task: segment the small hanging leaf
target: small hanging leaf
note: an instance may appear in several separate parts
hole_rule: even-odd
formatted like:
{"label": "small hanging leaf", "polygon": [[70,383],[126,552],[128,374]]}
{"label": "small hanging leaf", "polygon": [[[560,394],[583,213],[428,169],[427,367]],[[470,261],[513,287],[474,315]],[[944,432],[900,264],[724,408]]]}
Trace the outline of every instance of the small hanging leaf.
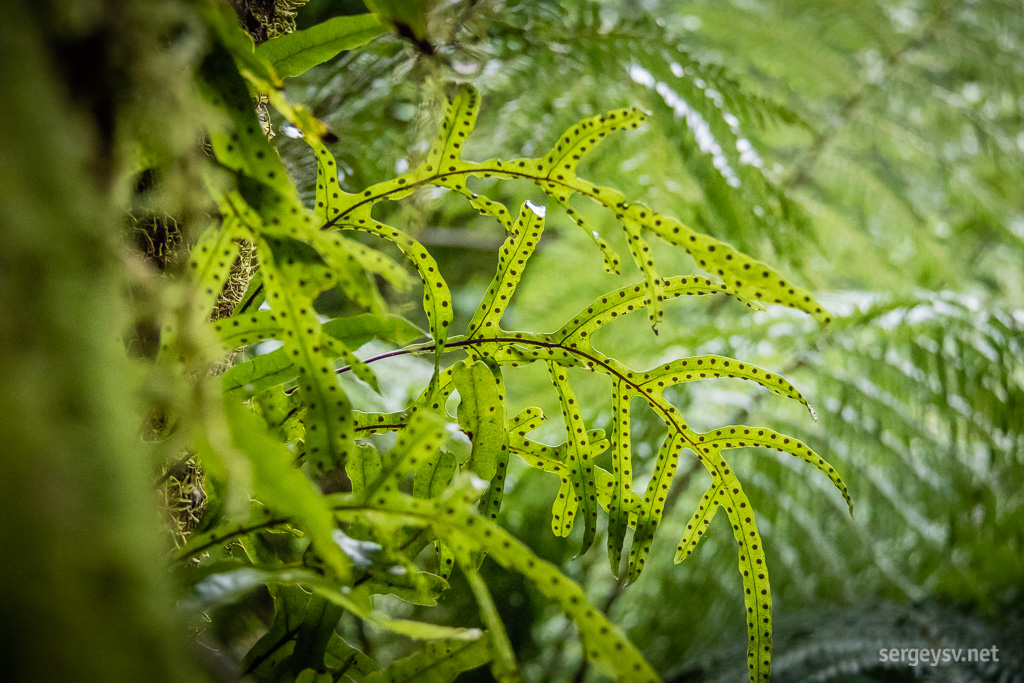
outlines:
{"label": "small hanging leaf", "polygon": [[[376,380],[362,361],[353,358],[347,348],[357,348],[374,338],[401,344],[405,344],[423,336],[423,332],[400,316],[388,315],[359,314],[354,316],[332,319],[322,325],[325,350],[337,357],[345,357],[350,367],[364,373],[360,378],[373,386]],[[260,355],[229,368],[222,376],[222,385],[225,391],[243,391],[256,392],[294,380],[299,374],[298,367],[284,349],[278,349],[268,354]],[[215,324],[214,329],[219,331],[226,347],[241,344],[248,344],[267,337],[283,337],[284,333],[273,321],[270,311],[260,311],[255,314],[236,315]],[[236,319],[241,324],[237,327],[233,326]]]}
{"label": "small hanging leaf", "polygon": [[568,200],[557,199],[563,207],[570,219],[590,237],[601,252],[604,260],[603,264],[606,272],[617,274],[621,274],[621,258],[617,252],[596,231],[589,228],[579,212],[571,207]]}
{"label": "small hanging leaf", "polygon": [[411,604],[430,607],[436,606],[439,596],[449,589],[448,581],[442,577],[428,572],[420,571],[413,563],[396,564],[386,570],[371,571],[370,577],[358,585],[359,590],[372,595],[382,595],[389,594]]}
{"label": "small hanging leaf", "polygon": [[482,362],[462,362],[453,367],[453,379],[460,396],[458,416],[460,426],[471,438],[473,446],[470,458],[464,465],[483,479],[490,480],[496,475],[498,458],[505,436],[505,423],[504,404],[500,397],[496,380],[487,364]]}
{"label": "small hanging leaf", "polygon": [[266,60],[282,78],[300,75],[312,67],[324,63],[343,51],[350,50],[365,44],[383,33],[384,28],[374,14],[364,14],[329,18],[308,28],[277,36],[257,46],[256,57]]}
{"label": "small hanging leaf", "polygon": [[344,240],[343,244],[348,253],[368,272],[379,275],[399,292],[405,292],[411,289],[413,282],[409,273],[396,262],[383,253],[353,240]]}
{"label": "small hanging leaf", "polygon": [[418,466],[415,475],[413,493],[416,497],[425,498],[434,498],[440,495],[450,483],[457,468],[457,463],[455,456],[443,450],[439,450]]}
{"label": "small hanging leaf", "polygon": [[380,479],[383,467],[381,457],[374,446],[361,444],[354,449],[345,465],[346,472],[351,482],[353,494],[365,498],[368,494],[369,486]]}

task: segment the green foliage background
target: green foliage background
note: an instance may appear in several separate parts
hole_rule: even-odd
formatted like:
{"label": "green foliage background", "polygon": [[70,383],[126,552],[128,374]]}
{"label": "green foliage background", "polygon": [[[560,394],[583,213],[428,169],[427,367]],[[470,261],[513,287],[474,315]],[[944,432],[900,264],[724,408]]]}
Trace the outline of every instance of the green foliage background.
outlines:
{"label": "green foliage background", "polygon": [[[634,643],[658,676],[676,681],[745,679],[744,595],[725,521],[713,521],[693,558],[678,566],[669,561],[710,479],[684,455],[642,575],[620,583],[601,549],[573,557],[594,532],[601,546],[608,526],[578,523],[567,540],[551,533],[558,480],[507,453],[481,452],[480,434],[496,428],[465,408],[472,388],[501,395],[507,420],[534,406],[553,416],[530,437],[548,445],[567,440],[557,416],[566,409],[541,362],[508,372],[494,385],[480,364],[454,372],[462,403],[447,406],[474,441],[470,447],[425,416],[409,420],[406,442],[384,434],[346,455],[364,471],[313,477],[326,499],[285,462],[312,439],[293,418],[296,395],[259,395],[257,419],[237,402],[261,364],[275,362],[265,346],[247,345],[224,374],[225,398],[210,372],[244,335],[282,324],[263,315],[247,333],[207,324],[209,310],[259,306],[261,292],[294,296],[258,269],[253,282],[233,240],[256,241],[256,260],[272,258],[286,281],[318,276],[318,258],[293,240],[250,227],[275,215],[271,192],[331,220],[324,152],[334,157],[341,196],[390,180],[425,161],[454,81],[473,84],[483,104],[463,159],[540,158],[571,125],[610,110],[635,106],[649,113],[642,128],[610,136],[581,163],[580,174],[777,268],[808,289],[835,318],[826,326],[782,306],[754,312],[718,296],[667,304],[656,336],[640,313],[600,327],[593,344],[634,369],[710,354],[744,360],[785,376],[817,411],[817,421],[752,384],[725,379],[666,389],[665,396],[698,432],[732,424],[768,425],[811,446],[838,469],[856,506],[855,518],[823,475],[774,450],[734,452],[730,459],[756,513],[772,587],[775,680],[911,680],[912,668],[878,662],[879,648],[999,646],[1001,662],[921,669],[934,679],[1009,680],[1023,668],[1024,486],[1024,268],[1024,12],[1010,2],[652,2],[378,2],[355,34],[301,61],[293,44],[264,42],[248,61],[226,4],[165,2],[133,33],[112,17],[134,17],[135,4],[111,2],[107,12],[16,8],[4,46],[20,70],[7,79],[9,121],[25,121],[28,111],[56,112],[38,149],[82,150],[78,165],[26,149],[30,133],[6,123],[4,195],[3,285],[5,386],[40,386],[37,399],[10,398],[3,433],[12,436],[10,491],[4,493],[6,547],[31,548],[91,534],[48,522],[32,471],[52,471],[60,489],[94,502],[76,515],[84,529],[132,528],[134,540],[84,543],[66,566],[75,577],[96,564],[139,575],[111,618],[91,604],[37,611],[23,642],[45,642],[44,626],[64,611],[91,639],[68,662],[96,661],[97,680],[132,679],[132,665],[179,680],[178,665],[216,681],[241,668],[259,680],[420,679],[433,670],[440,679],[521,676],[527,680],[600,680],[577,640],[604,636],[603,618],[573,613],[571,598],[586,598]],[[435,386],[433,346],[363,366],[357,359],[387,353],[450,316],[452,331],[473,325],[505,238],[499,223],[454,193],[424,189],[401,201],[376,204],[372,218],[420,241],[451,289],[451,310],[425,313],[395,247],[347,233],[345,246],[314,242],[333,272],[356,274],[315,299],[315,313],[338,319],[326,342],[351,369],[340,385],[357,411],[395,415]],[[503,318],[503,328],[551,333],[604,294],[641,278],[626,257],[619,275],[609,272],[587,231],[596,229],[619,254],[630,254],[631,233],[594,202],[572,203],[572,216],[530,182],[479,178],[462,187],[509,207],[547,202],[543,233]],[[377,471],[401,472],[403,457],[447,474],[456,459],[485,480],[508,458],[495,534],[528,547],[509,552],[465,528],[468,500],[452,518],[441,508],[473,489],[456,485],[440,500],[368,510],[358,497]],[[156,522],[139,493],[159,478],[205,500],[176,539],[192,538],[173,560],[178,623],[132,629],[128,618],[166,604],[166,553],[155,549]],[[104,474],[113,486],[67,474],[74,443],[54,427],[68,428],[76,371],[93,383],[81,396],[115,396],[112,377],[133,389],[108,418],[82,416],[86,429],[122,434],[117,446],[74,432],[116,470],[130,462],[141,472]],[[575,368],[567,372],[586,428],[615,436],[610,382]],[[631,422],[633,479],[656,475],[665,423],[637,401]],[[362,3],[312,1],[290,18],[256,22],[271,36],[366,12]],[[77,231],[41,250],[28,236],[75,224],[56,214],[57,177],[64,200],[74,199],[82,229],[108,261],[94,264]],[[61,64],[97,34],[108,49],[93,57],[96,73],[117,73],[124,92],[76,76]],[[62,263],[52,288],[85,292],[85,302],[32,300],[33,263]],[[660,274],[694,273],[686,252],[651,241]],[[144,634],[152,658],[118,668],[106,650]],[[145,265],[120,243],[170,235]],[[95,346],[121,327],[130,343],[131,363]],[[269,527],[275,513],[296,522],[291,533],[236,534],[237,528]],[[39,586],[31,553],[4,586]],[[241,130],[257,120],[238,70],[270,100],[255,107],[266,129]],[[67,82],[93,96],[62,123]],[[43,598],[4,601],[5,614],[32,614]],[[39,652],[26,644],[14,672],[38,670]],[[24,349],[47,350],[47,385]],[[55,324],[29,336],[24,311]],[[418,567],[395,549],[427,545]],[[197,452],[202,469],[166,468]],[[280,62],[281,90],[259,58]],[[85,336],[55,346],[65,324]],[[257,188],[246,182],[279,168],[284,172]],[[415,517],[432,536],[398,528]],[[33,94],[49,77],[57,100]],[[141,424],[146,449],[124,436]],[[238,155],[231,147],[231,126],[244,138]],[[69,313],[108,313],[72,324]],[[283,660],[268,647],[294,641]],[[617,473],[611,454],[594,463]],[[318,331],[295,349],[322,344]],[[270,512],[250,511],[252,493]],[[348,449],[344,435],[322,447]],[[225,278],[246,291],[220,290]],[[446,557],[465,570],[445,573]],[[127,70],[127,53],[145,56]]]}

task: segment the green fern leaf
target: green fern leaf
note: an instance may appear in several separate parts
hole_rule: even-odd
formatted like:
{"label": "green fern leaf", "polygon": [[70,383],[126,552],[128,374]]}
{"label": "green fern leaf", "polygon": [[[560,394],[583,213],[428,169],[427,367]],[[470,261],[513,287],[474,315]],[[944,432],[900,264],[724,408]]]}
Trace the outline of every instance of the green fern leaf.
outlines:
{"label": "green fern leaf", "polygon": [[459,560],[478,605],[482,620],[486,626],[492,647],[491,672],[498,683],[512,683],[522,680],[512,646],[491,595],[490,591],[478,571],[472,568],[471,557]]}
{"label": "green fern leaf", "polygon": [[571,533],[573,520],[579,505],[579,499],[573,487],[574,482],[572,472],[569,467],[558,460],[538,453],[538,449],[529,447],[525,442],[512,447],[519,457],[531,467],[554,474],[560,478],[560,485],[552,506],[552,532],[559,537],[566,537]]}
{"label": "green fern leaf", "polygon": [[[772,644],[771,591],[761,538],[757,530],[752,509],[744,502],[747,512],[741,509],[729,515],[734,528],[734,535],[739,546],[739,566],[743,578],[744,598],[747,611],[748,651],[748,671],[752,681],[767,681],[770,677]],[[739,490],[738,479],[731,482],[727,478],[724,484],[727,490],[732,485]],[[728,513],[730,508],[725,506]]]}
{"label": "green fern leaf", "polygon": [[233,444],[245,453],[252,468],[253,494],[274,511],[295,518],[309,534],[316,551],[340,580],[349,581],[352,571],[352,564],[333,539],[334,524],[331,510],[310,481],[292,465],[292,455],[285,446],[269,435],[252,412],[236,403],[229,395],[224,395],[223,405]]}
{"label": "green fern leaf", "polygon": [[[260,126],[247,86],[231,63],[232,57],[225,49],[216,47],[203,63],[201,89],[204,99],[228,116],[220,120],[221,126],[210,131],[210,142],[214,155],[223,166],[276,189],[280,193],[287,195],[296,192],[279,156]],[[244,42],[252,43],[240,28],[235,17],[225,18],[217,24],[226,26],[233,36],[240,34],[243,45],[238,52],[245,52]]]}
{"label": "green fern leaf", "polygon": [[527,433],[536,429],[545,419],[539,408],[526,408],[509,423],[510,447],[522,460],[532,467],[555,475],[560,478],[560,484],[552,508],[552,531],[556,536],[565,537],[571,532],[573,518],[578,508],[578,499],[573,488],[571,469],[564,464],[566,443],[560,450],[538,444],[525,438]]}
{"label": "green fern leaf", "polygon": [[332,219],[344,210],[358,205],[358,196],[345,192],[339,185],[336,159],[323,143],[318,140],[304,137],[305,142],[310,146],[314,153],[317,163],[317,182],[314,211],[320,219]]}
{"label": "green fern leaf", "polygon": [[354,411],[353,416],[355,424],[355,431],[362,437],[370,434],[385,433],[401,429],[406,426],[407,416],[405,412],[385,413],[365,413]]}
{"label": "green fern leaf", "polygon": [[486,335],[499,330],[500,321],[522,276],[526,262],[532,255],[541,237],[544,227],[544,209],[527,202],[520,208],[520,213],[512,232],[500,250],[497,271],[491,282],[480,306],[468,326],[467,335],[470,339],[482,333]]}
{"label": "green fern leaf", "polygon": [[353,494],[362,498],[369,497],[369,487],[381,479],[383,467],[382,460],[376,448],[371,445],[359,444],[351,453],[345,465],[346,473],[350,480]]}
{"label": "green fern leaf", "polygon": [[447,543],[440,541],[435,541],[435,549],[437,556],[437,560],[439,568],[439,575],[448,580],[453,572],[455,561],[455,556]]}
{"label": "green fern leaf", "polygon": [[343,227],[350,227],[376,235],[394,243],[416,266],[424,287],[423,302],[431,333],[435,341],[437,354],[442,352],[453,318],[453,309],[450,289],[441,275],[436,262],[426,249],[419,242],[398,230],[369,219],[357,219],[355,225],[346,223]]}
{"label": "green fern leaf", "polygon": [[416,497],[425,498],[437,498],[451,482],[458,465],[455,456],[443,450],[438,450],[436,454],[432,455],[419,466],[415,473],[413,493]]}
{"label": "green fern leaf", "polygon": [[717,510],[721,503],[718,499],[724,495],[721,480],[716,480],[703,495],[697,509],[691,517],[687,525],[673,561],[678,565],[690,556],[713,519]]}
{"label": "green fern leaf", "polygon": [[309,28],[277,36],[257,46],[255,52],[258,57],[267,61],[282,78],[300,75],[312,67],[330,60],[342,51],[359,47],[383,33],[385,29],[373,14],[335,17],[319,23]]}
{"label": "green fern leaf", "polygon": [[[591,459],[587,433],[578,402],[568,381],[566,369],[549,361],[548,366],[550,375],[558,396],[568,436],[568,461],[573,489],[573,496],[582,502],[585,526],[582,546],[577,556],[581,555],[589,549],[596,535],[597,519],[597,504],[594,466]],[[571,530],[572,515],[567,511],[566,523]]]}
{"label": "green fern leaf", "polygon": [[[598,298],[551,337],[572,347],[582,343],[589,347],[589,340],[600,327],[614,319],[645,307],[649,301],[649,295],[643,284],[627,286],[608,293]],[[722,293],[732,295],[751,306],[761,309],[759,305],[746,301],[727,285],[704,277],[689,276],[667,278],[663,289],[665,301],[684,296],[698,296]]]}
{"label": "green fern leaf", "polygon": [[508,429],[510,434],[524,439],[526,434],[539,428],[546,419],[541,409],[536,407],[529,407],[524,409],[509,421]]}
{"label": "green fern leaf", "polygon": [[227,220],[219,227],[211,228],[204,232],[191,251],[189,262],[190,274],[197,287],[194,308],[204,316],[214,309],[218,297],[227,281],[239,247],[237,241],[245,234],[240,230],[237,221]]}
{"label": "green fern leaf", "polygon": [[811,449],[799,440],[763,427],[750,427],[743,425],[733,425],[702,434],[697,440],[703,445],[702,450],[706,454],[716,449],[722,450],[752,446],[762,446],[776,449],[805,461],[812,465],[827,476],[846,501],[851,517],[853,513],[853,503],[846,486],[842,479],[832,466]]}
{"label": "green fern leaf", "polygon": [[629,556],[628,580],[631,584],[638,579],[648,556],[654,536],[663,514],[668,493],[678,462],[678,458],[685,445],[680,434],[676,433],[669,436],[660,449],[650,481],[644,495],[637,521],[637,526]]}
{"label": "green fern leaf", "polygon": [[640,391],[646,394],[663,392],[667,388],[675,384],[710,378],[725,377],[744,379],[758,383],[775,394],[798,401],[814,414],[805,398],[790,382],[778,375],[766,371],[752,364],[721,356],[707,355],[680,359],[671,362],[642,374],[637,378],[642,380],[639,384]]}
{"label": "green fern leaf", "polygon": [[305,406],[307,418],[306,431],[307,458],[317,469],[326,470],[343,465],[354,435],[350,403],[336,380],[334,365],[324,356],[321,326],[313,309],[312,300],[293,291],[285,281],[277,275],[274,265],[267,256],[270,252],[269,246],[261,244],[265,280],[274,321],[284,330],[284,350],[299,368],[299,392]]}
{"label": "green fern leaf", "polygon": [[378,503],[395,494],[401,477],[405,473],[411,471],[415,472],[422,462],[426,462],[440,447],[445,431],[443,420],[435,412],[420,410],[411,415],[394,446],[385,457],[380,475],[367,488],[363,500],[376,499]]}
{"label": "green fern leaf", "polygon": [[[306,138],[316,155],[318,169],[317,174],[316,212],[326,226],[364,231],[394,243],[417,268],[424,287],[424,307],[439,354],[447,336],[453,313],[450,290],[441,276],[435,260],[421,244],[402,232],[373,220],[370,213],[374,191],[369,189],[361,195],[348,194],[341,189],[337,179],[337,164],[332,154],[320,142]],[[379,261],[366,264],[367,269],[393,279],[399,290],[407,285],[403,270],[401,275],[381,257]],[[334,233],[321,231],[320,244],[329,243],[344,253],[349,253],[345,246],[353,243]],[[406,178],[394,180],[396,189],[406,187]]]}
{"label": "green fern leaf", "polygon": [[559,182],[565,180],[564,175],[575,174],[575,170],[582,158],[610,133],[627,128],[635,129],[646,120],[647,114],[638,108],[630,107],[612,111],[589,118],[571,127],[565,131],[551,151],[536,163],[536,170],[544,174],[546,180]]}
{"label": "green fern leaf", "polygon": [[463,175],[447,175],[457,170],[461,160],[462,149],[475,124],[480,103],[476,90],[468,86],[454,87],[454,93],[447,98],[444,116],[439,130],[424,162],[409,175],[411,183],[434,177],[434,184],[456,191],[469,199],[472,206],[483,214],[493,217],[509,232],[513,232],[511,216],[505,206],[470,190]]}
{"label": "green fern leaf", "polygon": [[256,311],[250,314],[232,316],[214,323],[213,328],[218,335],[224,349],[229,350],[263,340],[282,336],[282,331],[270,311]]}
{"label": "green fern leaf", "polygon": [[486,637],[469,641],[438,641],[426,643],[414,653],[393,663],[384,669],[370,674],[363,679],[365,683],[405,683],[409,681],[423,681],[427,683],[448,683],[464,672],[478,667],[490,661],[492,656],[490,642]]}
{"label": "green fern leaf", "polygon": [[487,364],[479,361],[457,363],[453,369],[453,380],[461,398],[458,410],[459,424],[470,437],[473,445],[471,454],[464,466],[486,480],[492,480],[496,475],[498,458],[505,436],[505,424],[504,403],[500,400],[497,382]]}
{"label": "green fern leaf", "polygon": [[[591,605],[580,587],[560,573],[556,567],[541,559],[506,531],[473,513],[471,497],[453,496],[446,501],[425,500],[397,494],[380,503],[366,503],[348,494],[331,496],[331,506],[338,520],[355,523],[393,520],[401,524],[418,523],[432,528],[437,535],[468,551],[485,553],[501,565],[522,574],[534,584],[540,592],[557,603],[578,626],[584,642],[584,654],[620,681],[658,681],[658,677],[639,652],[607,617]],[[479,631],[463,629],[450,629],[414,622],[389,619],[377,613],[370,613],[314,576],[302,582],[324,597],[389,630],[419,638],[434,639],[457,637],[464,640],[478,637]],[[243,534],[285,523],[285,520],[265,516],[262,521],[227,525],[196,535],[176,555],[184,559]]]}
{"label": "green fern leaf", "polygon": [[738,294],[747,299],[765,303],[775,303],[806,312],[823,324],[831,323],[831,316],[812,296],[809,291],[789,282],[772,268],[735,250],[729,245],[696,232],[674,218],[654,214],[641,205],[633,205],[629,210],[646,227],[667,242],[683,247],[699,266],[708,272],[718,276],[735,288]]}
{"label": "green fern leaf", "polygon": [[493,520],[497,519],[504,495],[505,479],[508,471],[509,455],[509,440],[508,427],[504,424],[505,416],[505,399],[506,395],[504,381],[499,365],[492,358],[484,358],[484,362],[488,367],[496,384],[498,400],[502,407],[501,444],[495,458],[496,462],[496,471],[479,501],[479,509],[481,513]]}
{"label": "green fern leaf", "polygon": [[[767,679],[771,652],[771,600],[763,551],[750,504],[721,451],[746,445],[793,446],[782,449],[825,472],[850,503],[846,488],[830,465],[800,443],[769,430],[742,440],[732,432],[756,428],[731,427],[701,435],[693,432],[662,392],[670,385],[710,377],[735,377],[756,381],[775,393],[808,404],[790,382],[747,363],[719,356],[685,358],[639,373],[592,349],[592,336],[608,321],[645,307],[653,325],[661,319],[664,301],[687,295],[727,293],[756,308],[772,302],[808,312],[824,323],[830,316],[808,293],[760,263],[670,217],[656,213],[611,188],[594,185],[576,176],[579,161],[612,131],[638,127],[646,115],[636,109],[617,110],[571,127],[547,154],[537,159],[463,161],[462,153],[479,111],[479,96],[470,86],[455,87],[439,133],[424,162],[402,175],[351,195],[340,190],[335,160],[319,141],[316,122],[302,109],[286,106],[286,118],[304,121],[318,164],[316,208],[308,212],[262,156],[256,139],[247,141],[250,152],[226,148],[242,117],[220,133],[225,165],[237,172],[239,189],[220,198],[225,224],[259,240],[272,327],[263,329],[240,318],[220,325],[225,344],[265,335],[281,337],[299,377],[299,401],[285,412],[285,405],[270,406],[275,420],[295,409],[306,424],[307,455],[314,461],[317,446],[336,449],[328,458],[351,467],[354,496],[335,498],[337,519],[348,523],[392,529],[420,523],[417,550],[436,539],[440,573],[447,577],[456,556],[466,568],[493,640],[496,677],[513,676],[516,665],[487,589],[475,570],[483,553],[539,582],[580,625],[587,657],[604,662],[622,679],[654,675],[592,611],[572,610],[574,586],[542,568],[505,533],[467,510],[475,503],[486,514],[500,506],[509,449],[516,451],[528,464],[559,476],[561,484],[553,511],[554,532],[567,536],[580,506],[586,519],[581,554],[594,543],[599,505],[609,509],[609,559],[617,571],[627,527],[636,528],[628,564],[628,581],[638,580],[662,516],[680,453],[688,447],[711,474],[714,482],[678,549],[677,562],[690,553],[719,505],[725,508],[736,537],[747,608],[751,681]],[[588,197],[613,212],[644,281],[607,294],[556,333],[548,335],[501,331],[500,321],[540,237],[544,221],[526,204],[514,226],[505,205],[469,190],[470,177],[527,178],[562,205],[581,228],[587,228],[569,204],[574,194]],[[395,242],[416,265],[424,284],[424,302],[437,360],[433,381],[404,414],[354,415],[337,403],[332,414],[317,414],[336,385],[332,360],[340,357],[346,371],[375,386],[375,376],[344,342],[334,342],[314,321],[311,298],[324,289],[338,285],[356,303],[377,311],[383,308],[373,274],[401,286],[404,270],[330,228],[365,231]],[[426,185],[445,187],[466,196],[474,208],[498,220],[510,234],[499,256],[497,272],[465,336],[449,338],[452,315],[451,294],[427,250],[412,238],[372,219],[371,209],[378,201],[399,199]],[[569,438],[559,448],[540,445],[525,436],[543,417],[530,409],[505,424],[504,390],[498,365],[523,366],[540,359],[548,363]],[[460,393],[459,423],[473,436],[473,451],[464,465],[491,482],[480,497],[462,494],[462,502],[434,498],[451,477],[454,457],[440,456],[445,401],[456,387]],[[602,434],[587,431],[567,376],[570,366],[609,376],[613,381],[612,474],[596,466],[594,459],[607,447]],[[640,395],[670,428],[642,500],[631,489],[630,400]],[[650,233],[684,248],[701,268],[721,281],[700,277],[662,279],[647,240]],[[422,584],[393,585],[372,578],[360,595],[329,598],[367,619],[380,621],[363,593],[391,588],[423,600]],[[374,450],[348,454],[354,435],[399,431],[398,442],[381,463]],[[472,360],[441,371],[440,354],[446,345],[466,351]],[[607,269],[618,269],[618,257],[598,234],[588,231],[604,254]],[[349,426],[325,436],[311,433],[340,414]],[[250,82],[274,83],[273,70],[254,62]],[[412,499],[397,490],[404,474],[415,470]],[[234,87],[231,101],[240,102],[236,83],[210,87],[216,97]],[[240,62],[251,61],[229,37],[221,38]],[[274,380],[285,372],[270,359],[263,361]],[[325,230],[309,224],[314,214]]]}
{"label": "green fern leaf", "polygon": [[[475,89],[467,85],[452,87],[456,94],[447,99],[443,121],[427,156],[426,165],[440,168],[445,164],[461,160],[462,149],[474,127],[479,112],[480,102],[479,96]],[[434,170],[428,167],[427,171]]]}
{"label": "green fern leaf", "polygon": [[[612,570],[617,575],[621,563],[622,547],[630,519],[625,503],[627,495],[631,493],[632,477],[630,422],[630,402],[633,394],[623,382],[616,379],[613,383],[612,410],[612,433],[611,438],[613,474],[609,495],[608,512],[608,543],[609,559]],[[599,491],[605,487],[599,487]]]}

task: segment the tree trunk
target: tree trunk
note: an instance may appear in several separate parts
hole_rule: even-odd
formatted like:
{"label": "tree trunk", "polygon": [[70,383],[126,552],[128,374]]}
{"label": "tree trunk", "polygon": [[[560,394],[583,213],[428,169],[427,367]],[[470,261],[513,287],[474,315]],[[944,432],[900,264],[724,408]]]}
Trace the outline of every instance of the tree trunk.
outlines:
{"label": "tree trunk", "polygon": [[113,146],[117,107],[135,83],[116,78],[131,72],[118,65],[110,49],[120,31],[138,31],[127,18],[132,1],[14,2],[5,3],[0,24],[0,244],[0,605],[3,678],[15,681],[163,681],[196,680],[188,664],[173,602],[152,483],[154,475],[137,436],[140,420],[130,365],[121,340],[126,322],[118,263],[123,215],[112,198]]}

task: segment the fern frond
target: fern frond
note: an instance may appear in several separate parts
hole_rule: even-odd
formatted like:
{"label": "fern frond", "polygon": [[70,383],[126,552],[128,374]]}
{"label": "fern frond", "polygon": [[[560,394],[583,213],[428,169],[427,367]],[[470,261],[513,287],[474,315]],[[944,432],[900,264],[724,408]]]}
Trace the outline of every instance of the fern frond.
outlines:
{"label": "fern frond", "polygon": [[644,273],[648,312],[652,323],[660,321],[664,296],[662,280],[656,271],[643,231],[653,232],[667,242],[683,247],[703,269],[721,276],[745,298],[788,306],[809,312],[824,323],[831,318],[805,289],[791,284],[769,267],[738,252],[728,245],[694,231],[674,218],[653,212],[642,204],[628,203],[620,193],[610,188],[594,185],[578,178],[575,169],[580,159],[611,131],[638,127],[645,115],[637,109],[618,110],[589,119],[569,129],[548,155],[535,159],[521,159],[505,162],[498,160],[475,163],[462,160],[461,136],[451,134],[455,129],[467,135],[479,104],[475,90],[464,86],[458,95],[449,101],[449,117],[442,125],[441,141],[422,164],[396,179],[374,185],[360,194],[341,197],[339,205],[331,207],[325,227],[359,227],[372,222],[368,212],[371,205],[384,199],[404,196],[411,189],[424,184],[433,184],[468,192],[465,182],[471,176],[529,179],[558,201],[565,202],[573,193],[588,197],[613,211],[622,225],[636,265]]}

